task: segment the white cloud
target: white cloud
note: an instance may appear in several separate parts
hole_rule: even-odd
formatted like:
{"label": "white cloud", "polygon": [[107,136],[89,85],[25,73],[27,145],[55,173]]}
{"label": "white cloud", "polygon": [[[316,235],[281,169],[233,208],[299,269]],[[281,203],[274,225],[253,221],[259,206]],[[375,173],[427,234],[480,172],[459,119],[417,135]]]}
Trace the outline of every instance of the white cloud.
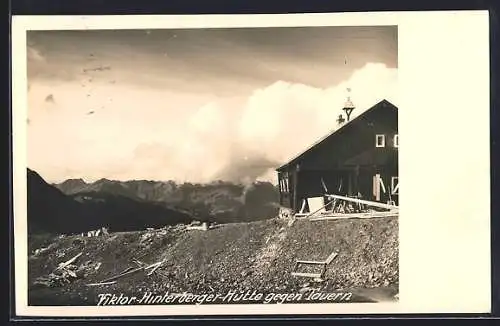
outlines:
{"label": "white cloud", "polygon": [[[133,87],[119,84],[95,84],[90,92],[78,83],[47,84],[37,81],[32,83],[29,95],[29,117],[31,122],[28,131],[29,166],[48,179],[59,180],[71,177],[82,177],[89,180],[102,178],[129,179],[170,179],[203,183],[217,177],[243,178],[275,180],[274,168],[335,128],[337,119],[345,100],[347,87],[352,87],[352,99],[358,108],[352,113],[354,117],[384,98],[397,105],[397,71],[380,64],[369,64],[353,74],[350,79],[338,85],[324,89],[281,81],[255,91],[246,98],[240,98],[228,102],[222,98],[218,100],[194,93],[182,93]],[[54,94],[58,106],[43,102],[47,94]],[[91,115],[86,114],[92,110],[96,112]]]}
{"label": "white cloud", "polygon": [[352,119],[381,100],[386,99],[397,104],[397,70],[388,68],[381,64],[369,64],[354,73],[350,79],[338,85],[325,89],[321,89],[283,82],[278,82],[264,89],[255,91],[246,104],[240,131],[241,141],[267,154],[270,159],[282,161],[289,158],[332,130],[336,129],[336,120],[339,114],[343,113],[342,108],[346,99],[348,87],[352,89],[352,99],[357,108],[353,112]]}

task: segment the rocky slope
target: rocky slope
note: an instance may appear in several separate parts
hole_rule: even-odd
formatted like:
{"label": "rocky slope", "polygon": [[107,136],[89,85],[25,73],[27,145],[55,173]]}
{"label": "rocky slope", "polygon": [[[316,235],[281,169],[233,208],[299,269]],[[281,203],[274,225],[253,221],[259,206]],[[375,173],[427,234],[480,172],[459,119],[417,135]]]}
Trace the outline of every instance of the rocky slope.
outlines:
{"label": "rocky slope", "polygon": [[[30,237],[29,242],[30,250],[29,265],[29,299],[31,305],[95,305],[99,293],[122,293],[129,296],[140,296],[149,291],[156,294],[189,292],[195,294],[225,293],[252,290],[264,293],[302,293],[316,289],[323,292],[342,291],[353,291],[352,301],[363,302],[377,301],[366,296],[367,289],[377,288],[383,290],[387,299],[397,293],[398,281],[398,218],[362,219],[317,221],[297,221],[291,226],[282,220],[276,219],[246,223],[225,224],[207,231],[189,230],[182,225],[137,232],[123,232],[95,237],[84,237],[74,236],[54,238]],[[338,255],[328,267],[323,282],[314,282],[310,279],[291,275],[296,259],[323,260],[333,251],[337,251]],[[36,280],[50,273],[59,264],[80,253],[82,254],[75,263],[75,268],[84,271],[66,285],[52,287],[36,285]],[[101,281],[136,265],[134,259],[149,265],[161,261],[165,262],[157,271],[149,275],[143,271],[118,279],[115,284],[91,288],[85,284]]]}

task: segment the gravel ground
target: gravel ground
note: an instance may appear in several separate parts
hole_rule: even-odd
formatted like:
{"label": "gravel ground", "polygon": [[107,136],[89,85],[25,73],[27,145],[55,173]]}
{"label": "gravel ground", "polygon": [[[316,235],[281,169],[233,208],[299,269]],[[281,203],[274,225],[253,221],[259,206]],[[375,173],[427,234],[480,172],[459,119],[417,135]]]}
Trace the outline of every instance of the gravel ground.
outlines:
{"label": "gravel ground", "polygon": [[[199,294],[257,291],[263,293],[303,293],[315,289],[323,292],[350,291],[354,293],[351,302],[373,302],[391,298],[398,292],[398,218],[363,219],[312,221],[297,220],[291,227],[285,221],[276,219],[246,223],[224,224],[208,231],[188,230],[182,225],[167,227],[158,230],[112,233],[108,235],[93,237],[71,236],[50,238],[46,237],[31,237],[29,241],[30,254],[28,266],[29,280],[29,305],[96,305],[100,293],[120,293],[131,296],[140,296],[148,291],[157,294],[185,292]],[[75,262],[76,268],[87,268],[67,285],[48,287],[36,284],[37,279],[48,275],[61,263],[81,252],[81,256]],[[339,254],[328,267],[323,282],[316,282],[311,279],[291,275],[296,260],[324,260],[335,250]],[[118,279],[116,284],[97,287],[87,287],[87,283],[96,283],[132,267],[138,267],[133,258],[149,265],[165,259],[164,264],[149,276],[143,271]]]}

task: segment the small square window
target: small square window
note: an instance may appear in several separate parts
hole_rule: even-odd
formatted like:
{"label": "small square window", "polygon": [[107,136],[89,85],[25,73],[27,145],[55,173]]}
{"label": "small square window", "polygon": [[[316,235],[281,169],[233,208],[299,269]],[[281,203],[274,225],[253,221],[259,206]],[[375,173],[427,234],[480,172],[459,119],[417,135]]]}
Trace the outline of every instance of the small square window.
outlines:
{"label": "small square window", "polygon": [[385,135],[376,135],[376,147],[385,147]]}
{"label": "small square window", "polygon": [[399,147],[399,138],[397,133],[395,136],[394,134],[394,147]]}

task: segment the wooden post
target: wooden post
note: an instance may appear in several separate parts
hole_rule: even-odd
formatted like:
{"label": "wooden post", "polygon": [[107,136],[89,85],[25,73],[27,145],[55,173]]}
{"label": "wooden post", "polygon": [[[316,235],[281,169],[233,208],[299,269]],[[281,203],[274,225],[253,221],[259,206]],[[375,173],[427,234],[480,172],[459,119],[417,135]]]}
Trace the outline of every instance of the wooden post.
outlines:
{"label": "wooden post", "polygon": [[282,174],[280,171],[278,174],[278,180],[279,196],[279,202],[282,207],[283,205],[283,200],[282,183]]}
{"label": "wooden post", "polygon": [[298,197],[297,199],[298,191],[298,178],[299,166],[297,163],[296,167],[293,172],[294,178],[293,189],[293,193],[292,208],[294,212],[297,212],[298,205]]}
{"label": "wooden post", "polygon": [[357,164],[355,168],[354,185],[354,191],[357,196],[360,193],[359,184],[360,166],[358,165]]}

